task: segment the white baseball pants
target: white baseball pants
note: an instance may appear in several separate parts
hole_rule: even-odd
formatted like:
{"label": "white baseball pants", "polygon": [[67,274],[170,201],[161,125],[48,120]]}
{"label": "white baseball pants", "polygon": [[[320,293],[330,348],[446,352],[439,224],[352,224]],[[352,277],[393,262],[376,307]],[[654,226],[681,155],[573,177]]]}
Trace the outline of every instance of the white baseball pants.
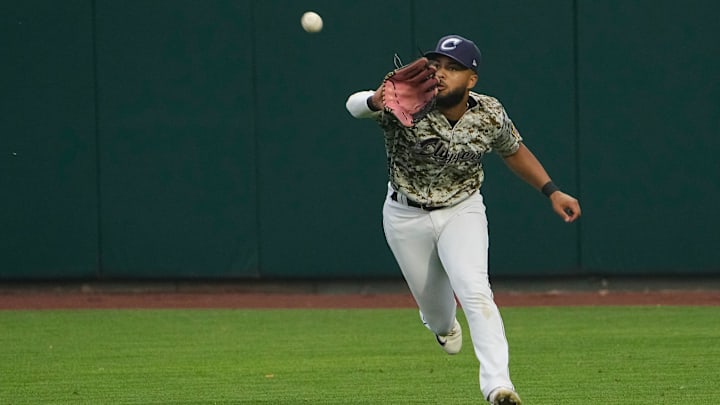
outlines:
{"label": "white baseball pants", "polygon": [[401,194],[397,201],[391,200],[392,188],[388,186],[388,193],[383,210],[383,225],[387,242],[419,308],[421,319],[434,334],[446,335],[453,326],[456,315],[456,296],[465,313],[475,353],[480,363],[480,387],[486,399],[494,388],[503,387],[514,389],[509,376],[509,352],[502,319],[493,298],[488,276],[488,237],[486,211],[482,196],[478,193],[452,207],[429,211],[407,206]]}

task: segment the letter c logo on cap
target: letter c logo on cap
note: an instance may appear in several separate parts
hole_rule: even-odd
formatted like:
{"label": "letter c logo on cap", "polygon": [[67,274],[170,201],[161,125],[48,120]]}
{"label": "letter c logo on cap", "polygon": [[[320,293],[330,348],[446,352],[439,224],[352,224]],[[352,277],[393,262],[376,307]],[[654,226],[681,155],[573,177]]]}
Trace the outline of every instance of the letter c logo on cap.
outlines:
{"label": "letter c logo on cap", "polygon": [[447,51],[456,49],[457,45],[461,43],[462,41],[461,39],[457,38],[449,38],[444,41],[440,44],[440,49],[443,50]]}

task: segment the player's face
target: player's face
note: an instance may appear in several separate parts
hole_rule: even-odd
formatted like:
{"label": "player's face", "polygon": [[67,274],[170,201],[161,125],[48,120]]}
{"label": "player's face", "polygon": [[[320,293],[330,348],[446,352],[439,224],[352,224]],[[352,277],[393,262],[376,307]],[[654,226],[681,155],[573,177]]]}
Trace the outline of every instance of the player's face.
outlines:
{"label": "player's face", "polygon": [[435,55],[430,62],[437,70],[435,75],[438,81],[438,92],[436,102],[441,107],[450,107],[466,101],[465,99],[470,89],[474,87],[477,82],[477,74],[473,71],[465,67],[453,59],[440,55]]}

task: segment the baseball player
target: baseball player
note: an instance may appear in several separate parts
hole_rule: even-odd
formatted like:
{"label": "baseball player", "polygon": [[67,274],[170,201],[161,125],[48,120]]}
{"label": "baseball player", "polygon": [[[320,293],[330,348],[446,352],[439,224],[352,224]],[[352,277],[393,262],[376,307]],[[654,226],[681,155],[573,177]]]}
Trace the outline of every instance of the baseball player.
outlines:
{"label": "baseball player", "polygon": [[488,277],[488,238],[486,212],[480,189],[485,175],[480,158],[492,151],[497,152],[515,174],[548,197],[555,212],[566,222],[574,222],[582,213],[577,199],[558,189],[541,164],[526,146],[500,102],[495,98],[472,91],[477,82],[481,53],[472,41],[457,35],[440,38],[435,49],[425,54],[414,86],[430,92],[434,103],[425,115],[413,113],[407,122],[388,105],[385,82],[375,91],[358,91],[348,98],[346,108],[354,118],[374,118],[384,132],[389,178],[387,193],[383,209],[383,224],[386,240],[418,306],[422,322],[434,335],[441,348],[449,354],[459,353],[462,343],[462,329],[456,318],[457,301],[462,306],[469,326],[474,352],[480,363],[479,382],[484,398],[494,405],[522,404],[509,375],[509,350],[500,313],[494,301]]}

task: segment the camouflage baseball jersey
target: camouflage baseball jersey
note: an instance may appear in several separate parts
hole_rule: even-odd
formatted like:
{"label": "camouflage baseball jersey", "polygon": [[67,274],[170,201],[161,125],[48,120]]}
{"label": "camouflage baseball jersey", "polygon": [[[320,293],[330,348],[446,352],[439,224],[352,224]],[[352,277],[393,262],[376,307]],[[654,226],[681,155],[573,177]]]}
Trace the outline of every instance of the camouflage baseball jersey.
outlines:
{"label": "camouflage baseball jersey", "polygon": [[483,155],[494,150],[502,156],[512,155],[518,150],[521,137],[500,102],[492,97],[470,91],[470,107],[452,128],[445,116],[436,109],[412,128],[402,127],[391,114],[381,113],[375,116],[379,124],[384,129],[390,182],[393,188],[419,203],[430,207],[454,205],[478,191],[484,181],[484,173],[481,161]]}

